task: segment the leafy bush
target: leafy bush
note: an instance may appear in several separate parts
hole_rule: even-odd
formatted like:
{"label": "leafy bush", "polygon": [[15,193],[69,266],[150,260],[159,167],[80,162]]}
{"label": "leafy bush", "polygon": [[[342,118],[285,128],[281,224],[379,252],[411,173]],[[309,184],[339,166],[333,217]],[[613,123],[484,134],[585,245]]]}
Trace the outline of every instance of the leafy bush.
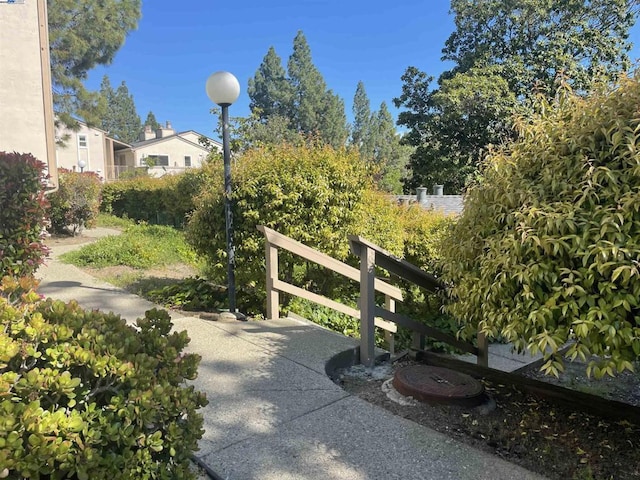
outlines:
{"label": "leafy bush", "polygon": [[[363,208],[363,194],[371,183],[366,167],[354,151],[335,150],[330,147],[309,145],[292,146],[287,144],[261,147],[245,152],[234,164],[232,173],[234,184],[233,195],[234,243],[236,247],[236,277],[243,290],[237,294],[239,306],[247,313],[260,312],[264,309],[264,239],[255,227],[262,224],[344,261],[348,254],[347,234],[354,233]],[[210,179],[186,228],[187,238],[197,251],[207,259],[212,280],[226,285],[226,248],[224,210],[224,188],[221,165],[210,164]],[[291,279],[296,261],[284,251],[279,260],[285,278]]]}
{"label": "leafy bush", "polygon": [[129,226],[122,234],[102,238],[77,250],[69,252],[60,257],[64,261],[79,266],[85,266],[98,268],[121,265],[137,268],[149,268],[177,263],[196,264],[195,252],[185,243],[183,233],[170,227],[145,224]]}
{"label": "leafy bush", "polygon": [[601,362],[589,362],[588,371],[598,377],[632,368],[631,361],[640,356],[640,150],[639,140],[640,124],[640,84],[637,78],[624,78],[612,91],[604,88],[585,98],[565,92],[554,105],[541,104],[539,114],[529,122],[521,122],[519,139],[509,147],[494,152],[489,156],[482,180],[468,192],[464,211],[444,252],[446,277],[453,287],[450,311],[464,321],[465,333],[470,334],[479,327],[491,337],[502,335],[521,349],[546,352],[548,359],[543,368],[546,373],[557,374],[562,368],[562,359],[556,352],[567,341],[573,341],[567,353],[568,358],[600,356]]}
{"label": "leafy bush", "polygon": [[203,420],[196,410],[207,404],[204,395],[185,385],[185,380],[196,378],[199,357],[194,354],[183,354],[183,350],[189,341],[185,331],[170,333],[172,324],[166,311],[150,310],[133,328],[117,315],[79,309],[77,302],[37,301],[39,297],[32,291],[20,294],[27,285],[6,279],[2,283],[0,310],[5,326],[0,336],[0,473],[11,479],[27,478],[124,479],[193,479],[189,459],[202,435]]}
{"label": "leafy bush", "polygon": [[49,215],[53,231],[59,233],[66,232],[68,228],[73,235],[81,231],[85,227],[92,228],[95,224],[100,205],[100,196],[102,184],[98,175],[92,172],[82,173],[73,172],[63,169],[59,169],[59,186],[58,190],[49,195],[50,204]]}
{"label": "leafy bush", "polygon": [[12,275],[18,277],[32,275],[43,262],[48,252],[43,240],[47,202],[44,196],[44,183],[43,170],[45,165],[30,154],[0,152],[0,278],[6,275]]}
{"label": "leafy bush", "polygon": [[103,198],[101,210],[114,215],[148,223],[170,225],[177,227],[182,227],[187,217],[194,209],[194,201],[206,179],[206,173],[201,169],[191,169],[178,175],[166,175],[160,178],[142,177],[114,182],[104,185],[102,194]]}

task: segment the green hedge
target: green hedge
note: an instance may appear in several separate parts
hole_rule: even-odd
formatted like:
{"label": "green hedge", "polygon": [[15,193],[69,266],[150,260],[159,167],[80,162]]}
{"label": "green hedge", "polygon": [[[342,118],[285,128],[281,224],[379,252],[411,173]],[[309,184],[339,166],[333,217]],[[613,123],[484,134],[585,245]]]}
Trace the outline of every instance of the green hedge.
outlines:
{"label": "green hedge", "polygon": [[47,202],[44,196],[44,179],[43,172],[45,165],[30,154],[0,152],[0,278],[6,275],[19,277],[33,274],[43,262],[48,252],[43,242]]}
{"label": "green hedge", "polygon": [[185,385],[185,380],[196,378],[199,356],[182,353],[189,341],[186,332],[171,332],[171,320],[165,311],[151,310],[132,327],[115,314],[81,310],[75,300],[67,304],[49,300],[41,302],[25,280],[20,284],[7,278],[1,284],[0,311],[5,327],[0,334],[0,476],[12,479],[28,478],[73,479],[193,479],[189,459],[203,433],[203,419],[196,411],[207,403],[204,395]]}
{"label": "green hedge", "polygon": [[[236,278],[239,286],[238,301],[240,308],[247,313],[264,312],[264,272],[265,264],[263,235],[256,229],[256,225],[265,225],[343,261],[348,257],[347,234],[356,232],[363,210],[363,196],[370,187],[371,181],[367,168],[356,153],[345,149],[335,151],[332,147],[309,145],[294,146],[286,145],[266,146],[247,151],[235,161],[232,169],[233,191],[234,243],[236,247]],[[199,254],[207,259],[211,280],[226,285],[226,250],[224,208],[224,187],[222,165],[211,164],[208,182],[186,229],[187,238]],[[285,278],[293,280],[296,261],[286,252],[282,252],[279,260]]]}
{"label": "green hedge", "polygon": [[148,223],[183,227],[187,217],[194,210],[194,200],[198,195],[202,186],[205,182],[206,172],[201,169],[193,169],[177,175],[166,175],[160,178],[142,177],[112,182],[104,185],[102,192],[102,198],[101,211],[137,221],[143,221]]}
{"label": "green hedge", "polygon": [[[264,225],[314,248],[355,266],[359,259],[349,253],[348,234],[361,235],[391,252],[435,273],[439,251],[437,246],[452,222],[451,218],[416,207],[399,207],[388,196],[373,190],[370,172],[355,152],[308,144],[299,146],[283,145],[264,147],[248,151],[235,161],[232,175],[234,180],[233,205],[236,254],[236,279],[238,287],[238,303],[242,312],[260,314],[265,310],[265,259],[263,235],[255,229],[257,225]],[[199,254],[207,258],[211,280],[226,286],[226,254],[222,168],[211,166],[210,183],[201,197],[186,230],[187,238]],[[295,284],[338,301],[355,306],[359,292],[357,284],[281,250],[279,254],[280,277]],[[428,323],[445,327],[448,332],[455,332],[455,323],[442,312],[440,297],[422,293],[402,283],[407,301],[398,305],[403,312]],[[326,319],[327,312],[297,301],[289,307],[301,315],[309,314],[310,308],[315,312],[312,316]],[[335,320],[341,332],[357,333],[351,321],[336,314]],[[282,309],[286,311],[289,298],[282,294]]]}

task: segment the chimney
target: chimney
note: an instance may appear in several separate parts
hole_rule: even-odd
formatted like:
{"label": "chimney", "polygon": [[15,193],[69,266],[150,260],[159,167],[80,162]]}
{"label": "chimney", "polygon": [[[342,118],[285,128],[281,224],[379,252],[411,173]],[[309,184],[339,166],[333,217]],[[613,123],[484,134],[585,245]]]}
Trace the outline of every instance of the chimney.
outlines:
{"label": "chimney", "polygon": [[151,126],[147,125],[145,125],[144,129],[140,136],[140,141],[145,141],[150,140],[156,138],[155,132],[151,129]]}
{"label": "chimney", "polygon": [[442,185],[434,185],[433,190],[433,195],[438,196],[443,196],[443,190],[444,186]]}
{"label": "chimney", "polygon": [[426,203],[426,196],[427,188],[425,187],[417,187],[416,191],[417,193],[417,197],[416,199],[419,204],[423,204]]}
{"label": "chimney", "polygon": [[165,138],[175,134],[175,132],[172,127],[170,122],[166,120],[166,125],[165,127],[159,126],[161,127],[156,130],[156,138]]}

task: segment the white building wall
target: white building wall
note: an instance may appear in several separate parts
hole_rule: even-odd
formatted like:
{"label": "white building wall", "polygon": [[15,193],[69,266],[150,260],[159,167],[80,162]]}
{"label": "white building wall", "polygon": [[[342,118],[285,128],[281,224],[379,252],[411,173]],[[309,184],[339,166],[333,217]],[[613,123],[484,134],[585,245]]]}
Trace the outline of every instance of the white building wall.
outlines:
{"label": "white building wall", "polygon": [[169,159],[167,169],[185,169],[185,156],[191,157],[191,167],[201,167],[203,160],[207,157],[208,152],[205,148],[183,141],[176,137],[148,146],[135,147],[137,166],[144,166],[144,158],[151,156],[164,155],[168,155]]}
{"label": "white building wall", "polygon": [[[30,153],[40,160],[49,164],[49,170],[55,171],[55,157],[52,96],[45,0],[28,0],[23,3],[0,3],[0,108],[0,151],[16,151],[22,153]],[[53,175],[54,183],[57,176]]]}
{"label": "white building wall", "polygon": [[57,131],[57,138],[66,138],[63,146],[56,145],[56,154],[59,168],[80,171],[78,163],[82,159],[85,163],[84,171],[89,171],[101,173],[106,172],[105,151],[106,146],[105,139],[105,133],[100,130],[91,128],[81,123],[79,131],[73,131],[66,129]]}

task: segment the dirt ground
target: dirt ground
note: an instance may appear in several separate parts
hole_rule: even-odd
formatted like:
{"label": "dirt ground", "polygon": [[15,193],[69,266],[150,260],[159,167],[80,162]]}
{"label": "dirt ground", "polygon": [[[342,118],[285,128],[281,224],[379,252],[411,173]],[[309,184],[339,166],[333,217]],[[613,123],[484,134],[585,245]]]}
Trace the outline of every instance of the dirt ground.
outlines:
{"label": "dirt ground", "polygon": [[[405,359],[396,364],[379,366],[371,373],[358,366],[341,372],[337,381],[344,389],[395,414],[436,430],[552,479],[582,479],[623,480],[640,479],[640,427],[629,422],[608,420],[546,400],[539,399],[513,386],[482,380],[489,400],[479,407],[470,408],[420,403],[399,395],[393,388],[390,381],[396,368],[417,362]],[[636,398],[640,383],[636,374],[630,374],[627,384],[631,392],[614,394],[615,399]]]}

